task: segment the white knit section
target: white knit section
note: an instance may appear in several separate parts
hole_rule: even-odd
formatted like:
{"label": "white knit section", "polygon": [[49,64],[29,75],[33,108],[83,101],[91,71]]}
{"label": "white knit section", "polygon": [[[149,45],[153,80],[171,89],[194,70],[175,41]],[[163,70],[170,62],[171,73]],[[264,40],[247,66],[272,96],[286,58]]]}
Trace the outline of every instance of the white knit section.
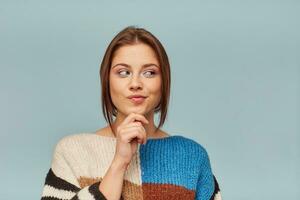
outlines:
{"label": "white knit section", "polygon": [[80,186],[73,172],[72,167],[73,166],[70,166],[68,162],[68,158],[64,156],[64,152],[63,154],[60,149],[61,148],[60,141],[56,146],[53,156],[51,167],[55,175],[78,187],[80,188]]}
{"label": "white knit section", "polygon": [[135,155],[134,155],[130,164],[131,165],[129,165],[124,177],[125,180],[129,180],[129,181],[138,185],[142,185],[142,174],[141,170],[140,153],[140,144],[138,144],[137,151]]}
{"label": "white knit section", "polygon": [[77,195],[79,200],[95,200],[94,196],[90,193],[88,189],[90,188],[88,187],[83,188],[85,189],[80,190],[80,191]]}
{"label": "white knit section", "polygon": [[214,198],[214,200],[222,200],[220,191],[218,191],[218,194],[217,192]]}
{"label": "white knit section", "polygon": [[69,162],[69,159],[65,153],[63,149],[63,140],[60,140],[57,144],[54,151],[52,160],[51,167],[55,175],[78,187],[80,188],[80,186],[76,177]]}
{"label": "white knit section", "polygon": [[[101,177],[103,178],[110,166],[112,161],[115,154],[116,138],[104,136],[97,135],[94,133],[80,133],[66,136],[60,140],[58,144],[59,148],[57,148],[61,151],[69,166],[72,170],[68,171],[74,175],[68,174],[67,170],[58,163],[52,166],[55,173],[58,177],[64,176],[68,177],[68,181],[72,183],[76,182],[79,177],[97,178]],[[141,185],[141,175],[139,163],[139,155],[138,151],[133,157],[124,175],[124,179],[136,184]],[[79,187],[77,182],[75,185]]]}
{"label": "white knit section", "polygon": [[55,188],[49,185],[45,185],[43,189],[42,196],[43,197],[54,197],[60,199],[71,199],[74,195],[75,197],[76,193],[69,191],[58,189]]}

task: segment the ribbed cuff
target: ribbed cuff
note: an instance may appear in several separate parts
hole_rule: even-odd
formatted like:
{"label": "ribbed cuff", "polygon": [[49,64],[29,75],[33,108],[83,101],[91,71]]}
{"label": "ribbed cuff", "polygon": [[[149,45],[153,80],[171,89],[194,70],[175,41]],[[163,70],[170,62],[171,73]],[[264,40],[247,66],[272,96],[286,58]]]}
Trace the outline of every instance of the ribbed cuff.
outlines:
{"label": "ribbed cuff", "polygon": [[93,195],[96,200],[107,200],[107,198],[101,193],[99,189],[100,181],[99,181],[95,183],[91,185],[90,184],[89,191],[92,195]]}

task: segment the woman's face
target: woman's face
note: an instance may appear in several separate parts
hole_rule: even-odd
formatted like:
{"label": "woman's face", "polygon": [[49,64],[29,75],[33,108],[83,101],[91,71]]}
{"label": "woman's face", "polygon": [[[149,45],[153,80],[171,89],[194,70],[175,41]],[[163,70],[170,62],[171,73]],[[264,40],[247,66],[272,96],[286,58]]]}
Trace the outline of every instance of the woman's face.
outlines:
{"label": "woman's face", "polygon": [[[151,47],[143,43],[121,46],[114,54],[112,61],[110,75],[110,93],[113,103],[120,114],[128,115],[133,112],[145,115],[154,110],[155,107],[159,104],[161,96],[161,73],[159,64],[155,53]],[[141,95],[146,97],[144,98],[135,100],[128,98],[131,95]]]}

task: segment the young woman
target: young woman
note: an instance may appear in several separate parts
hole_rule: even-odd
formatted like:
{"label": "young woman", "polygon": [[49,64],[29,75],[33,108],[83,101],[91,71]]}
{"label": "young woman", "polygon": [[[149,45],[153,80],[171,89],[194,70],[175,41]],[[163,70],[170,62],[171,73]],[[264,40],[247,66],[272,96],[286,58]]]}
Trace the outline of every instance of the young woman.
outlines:
{"label": "young woman", "polygon": [[[57,200],[64,199],[97,200],[160,200],[167,199],[190,200],[194,199],[201,200],[221,200],[220,190],[216,179],[212,172],[208,153],[202,145],[193,140],[180,135],[171,135],[160,129],[164,123],[167,115],[167,109],[169,100],[171,79],[168,57],[162,45],[157,38],[145,29],[129,26],[118,33],[109,45],[102,60],[100,72],[102,91],[102,105],[103,113],[108,125],[92,133],[79,133],[63,137],[56,145],[50,169],[46,177],[42,195],[43,200],[53,199]],[[154,114],[160,112],[160,120],[157,128],[154,123]]]}

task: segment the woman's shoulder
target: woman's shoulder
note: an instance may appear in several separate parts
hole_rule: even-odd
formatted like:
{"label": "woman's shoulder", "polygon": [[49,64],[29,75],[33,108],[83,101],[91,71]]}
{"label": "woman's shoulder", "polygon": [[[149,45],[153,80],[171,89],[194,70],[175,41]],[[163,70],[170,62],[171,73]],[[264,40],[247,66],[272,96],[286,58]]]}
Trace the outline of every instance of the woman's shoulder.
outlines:
{"label": "woman's shoulder", "polygon": [[209,161],[209,156],[206,149],[203,144],[192,138],[181,134],[174,134],[170,136],[162,139],[156,140],[151,140],[147,143],[145,147],[142,148],[143,152],[152,153],[157,156],[157,151],[161,152],[159,155],[168,162],[172,162],[175,161],[180,163],[184,163],[188,160],[189,166],[199,167],[202,163]]}
{"label": "woman's shoulder", "polygon": [[184,143],[184,144],[193,146],[203,149],[205,149],[204,145],[198,141],[198,140],[191,137],[180,134],[175,134],[177,135],[173,135],[170,137],[174,137],[179,141]]}
{"label": "woman's shoulder", "polygon": [[81,132],[79,133],[74,133],[63,136],[58,140],[57,145],[62,145],[75,142],[81,141],[87,139],[85,138],[90,138],[92,134],[90,133]]}
{"label": "woman's shoulder", "polygon": [[186,150],[188,150],[199,153],[203,155],[207,156],[207,149],[204,144],[199,142],[199,141],[188,136],[180,135],[174,135],[172,136],[175,142],[179,148]]}
{"label": "woman's shoulder", "polygon": [[[55,146],[55,150],[58,151],[72,151],[84,148],[85,149],[90,148],[94,146],[103,143],[105,143],[107,147],[109,144],[109,138],[107,137],[98,137],[95,133],[85,132],[81,132],[79,133],[74,133],[63,136],[59,139]],[[112,143],[113,145],[113,141],[111,141]]]}

